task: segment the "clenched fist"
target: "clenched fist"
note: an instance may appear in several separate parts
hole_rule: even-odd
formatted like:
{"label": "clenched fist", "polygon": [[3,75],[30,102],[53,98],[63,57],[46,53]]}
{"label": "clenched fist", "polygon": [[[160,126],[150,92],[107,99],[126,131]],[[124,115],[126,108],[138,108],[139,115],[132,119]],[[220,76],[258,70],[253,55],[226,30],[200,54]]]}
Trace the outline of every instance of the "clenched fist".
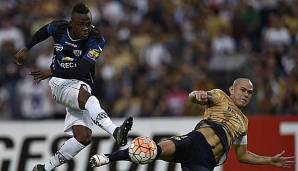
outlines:
{"label": "clenched fist", "polygon": [[203,91],[199,90],[201,91],[192,91],[189,95],[190,100],[194,103],[205,104],[208,102],[208,96],[207,91]]}

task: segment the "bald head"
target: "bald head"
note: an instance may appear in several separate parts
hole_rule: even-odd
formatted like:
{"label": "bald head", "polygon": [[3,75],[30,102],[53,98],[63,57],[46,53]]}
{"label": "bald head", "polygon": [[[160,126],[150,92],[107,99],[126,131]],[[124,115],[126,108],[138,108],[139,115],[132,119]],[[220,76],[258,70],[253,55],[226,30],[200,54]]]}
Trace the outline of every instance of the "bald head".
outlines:
{"label": "bald head", "polygon": [[238,85],[239,83],[243,83],[246,82],[246,83],[251,85],[253,89],[253,85],[251,81],[247,78],[238,78],[236,79],[235,79],[232,86],[234,87]]}

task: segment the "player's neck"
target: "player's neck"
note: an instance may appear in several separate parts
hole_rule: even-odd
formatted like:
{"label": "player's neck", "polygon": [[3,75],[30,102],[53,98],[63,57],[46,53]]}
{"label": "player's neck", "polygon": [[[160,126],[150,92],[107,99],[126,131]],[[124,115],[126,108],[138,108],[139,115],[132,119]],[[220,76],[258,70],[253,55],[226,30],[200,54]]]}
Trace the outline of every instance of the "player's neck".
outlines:
{"label": "player's neck", "polygon": [[69,35],[71,38],[71,39],[75,40],[80,39],[76,36],[75,35],[72,30],[71,28],[67,29],[69,30]]}
{"label": "player's neck", "polygon": [[242,107],[237,105],[235,97],[232,95],[229,96],[232,101],[235,105],[236,106],[241,110],[245,107]]}

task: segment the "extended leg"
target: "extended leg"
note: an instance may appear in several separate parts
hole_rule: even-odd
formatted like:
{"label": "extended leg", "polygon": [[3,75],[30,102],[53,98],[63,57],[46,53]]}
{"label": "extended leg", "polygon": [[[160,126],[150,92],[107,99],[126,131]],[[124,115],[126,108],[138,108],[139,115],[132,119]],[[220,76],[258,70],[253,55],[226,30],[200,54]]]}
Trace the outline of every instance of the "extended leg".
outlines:
{"label": "extended leg", "polygon": [[[123,150],[119,150],[110,154],[107,154],[95,155],[91,157],[89,162],[90,162],[91,167],[97,167],[108,164],[112,162],[119,161],[129,161],[131,160],[129,156],[128,149],[129,148]],[[173,156],[175,152],[175,144],[170,140],[165,140],[167,141],[162,141],[161,143],[157,145],[157,154],[155,160],[161,159],[162,160],[168,161],[173,158]]]}
{"label": "extended leg", "polygon": [[102,109],[100,104],[98,100],[95,96],[92,96],[89,92],[84,89],[84,86],[81,86],[78,97],[79,107],[82,109],[86,109],[90,115],[94,123],[103,129],[114,137],[117,143],[121,146],[123,146],[127,144],[127,136],[129,131],[131,130],[133,122],[133,118],[132,117],[128,117],[123,123],[120,127],[117,127],[111,120],[107,114],[104,109]]}
{"label": "extended leg", "polygon": [[78,96],[79,107],[83,110],[86,109],[91,117],[94,123],[103,129],[110,134],[113,135],[113,133],[117,127],[111,120],[105,111],[101,106],[97,98],[89,93],[84,87],[84,85],[83,84],[80,88]]}
{"label": "extended leg", "polygon": [[44,165],[36,165],[33,170],[34,171],[49,171],[65,163],[70,160],[76,155],[83,149],[91,142],[91,130],[88,128],[84,126],[78,125],[76,125],[72,127],[74,137],[71,138],[66,141],[65,142],[61,147],[51,158],[46,161]]}

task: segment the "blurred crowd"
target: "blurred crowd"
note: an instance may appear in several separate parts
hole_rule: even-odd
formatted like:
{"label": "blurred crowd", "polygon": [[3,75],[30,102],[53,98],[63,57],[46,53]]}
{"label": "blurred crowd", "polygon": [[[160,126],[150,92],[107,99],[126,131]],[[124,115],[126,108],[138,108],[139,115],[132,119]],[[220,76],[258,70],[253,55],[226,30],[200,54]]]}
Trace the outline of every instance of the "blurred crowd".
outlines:
{"label": "blurred crowd", "polygon": [[[207,90],[219,88],[227,92],[233,80],[238,77],[248,77],[253,81],[255,90],[251,104],[246,108],[245,113],[252,115],[294,115],[298,113],[298,0],[292,0],[121,0],[93,0],[85,2],[90,9],[93,17],[93,23],[101,32],[107,41],[104,51],[96,65],[96,77],[94,93],[111,117],[121,117],[129,115],[140,117],[165,116],[180,116],[201,115],[203,107],[191,104],[187,101],[188,93],[197,89]],[[68,0],[53,0],[49,1],[35,0],[0,0],[0,118],[7,119],[33,119],[64,118],[65,108],[53,102],[47,80],[37,85],[27,73],[36,68],[48,68],[51,62],[52,54],[52,40],[48,40],[33,48],[30,52],[30,56],[23,67],[19,67],[14,64],[14,54],[29,41],[32,34],[42,26],[55,19],[69,19],[72,7],[78,1]]]}

